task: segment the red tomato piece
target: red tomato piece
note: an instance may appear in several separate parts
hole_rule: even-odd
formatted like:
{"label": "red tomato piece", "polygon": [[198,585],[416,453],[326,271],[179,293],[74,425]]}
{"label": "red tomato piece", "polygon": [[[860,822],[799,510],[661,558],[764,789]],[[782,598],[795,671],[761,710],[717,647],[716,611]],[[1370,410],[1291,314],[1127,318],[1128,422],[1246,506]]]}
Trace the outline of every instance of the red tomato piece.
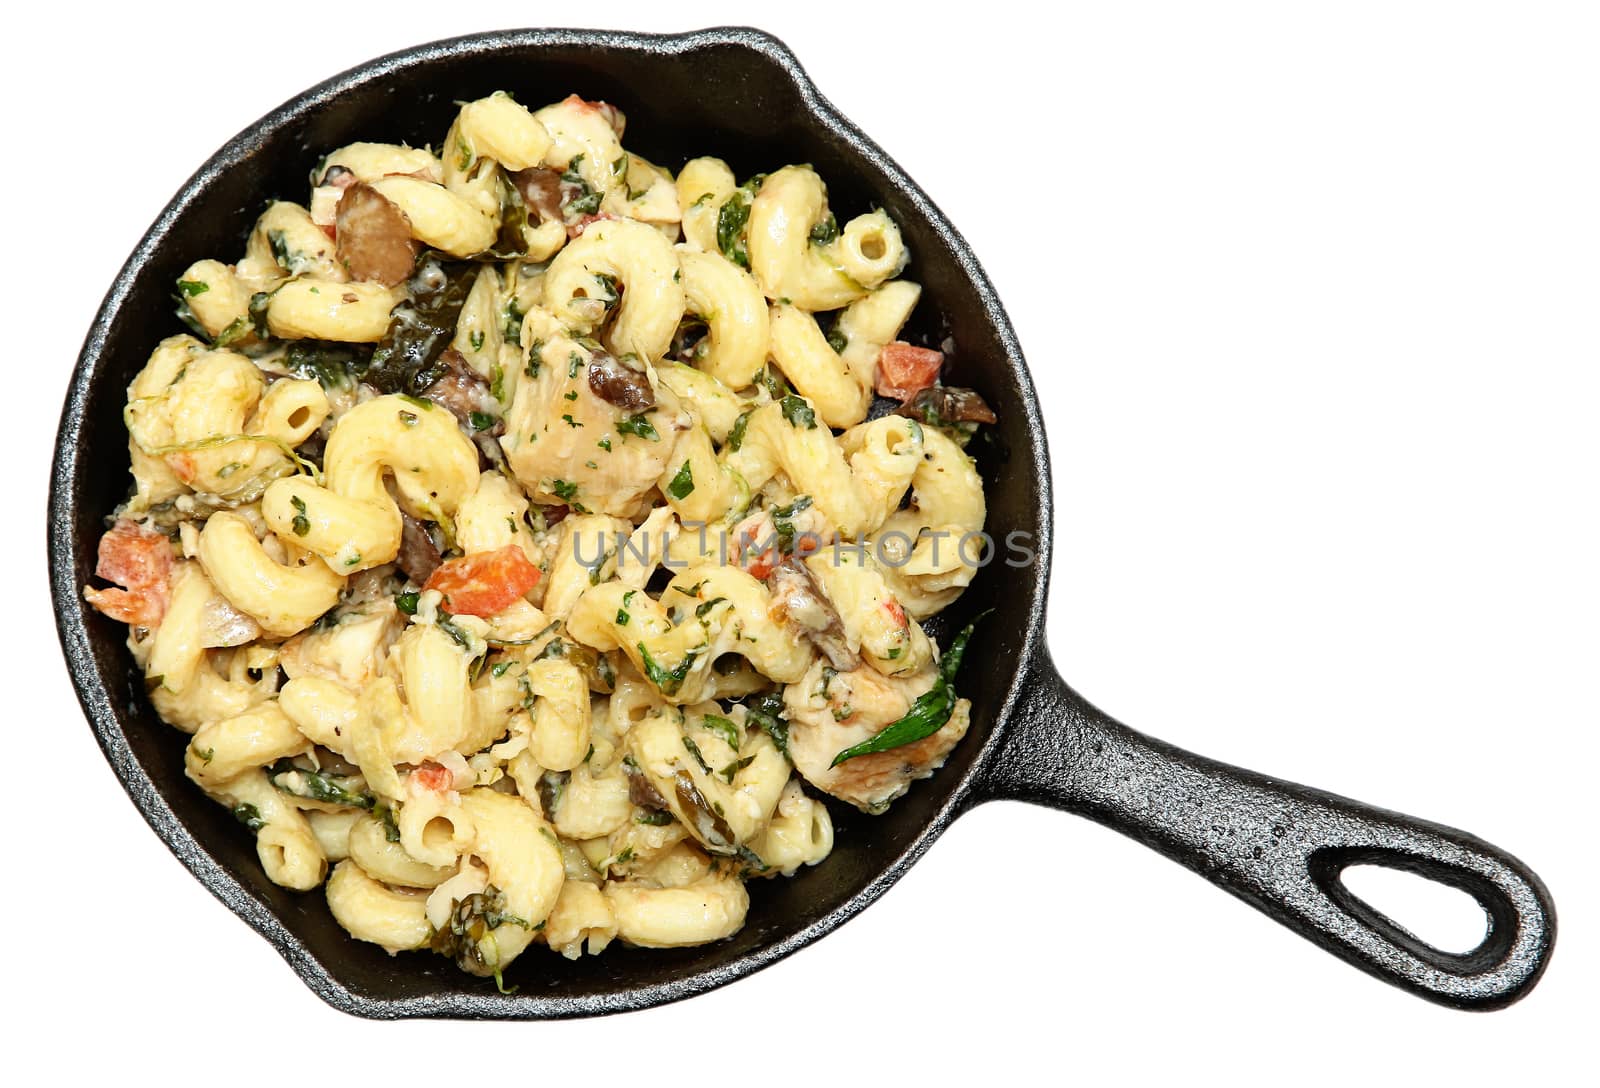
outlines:
{"label": "red tomato piece", "polygon": [[450,770],[439,764],[431,761],[425,761],[414,769],[411,776],[422,788],[436,792],[448,791],[454,787],[454,775]]}
{"label": "red tomato piece", "polygon": [[541,573],[519,546],[510,545],[497,551],[450,559],[441,564],[428,579],[424,588],[440,591],[444,597],[444,608],[451,613],[487,617],[499,612],[519,599],[539,582]]}
{"label": "red tomato piece", "polygon": [[124,588],[86,589],[85,595],[90,604],[109,617],[128,624],[149,627],[158,625],[164,615],[173,560],[168,539],[162,534],[141,529],[132,521],[120,520],[101,539],[98,546],[96,575]]}
{"label": "red tomato piece", "polygon": [[86,587],[85,594],[86,600],[101,613],[114,620],[134,626],[153,627],[159,624],[164,614],[165,596],[150,590],[132,592],[114,587],[102,590]]}
{"label": "red tomato piece", "polygon": [[883,607],[897,627],[904,629],[908,626],[905,614],[901,605],[896,600],[889,600],[884,603]]}
{"label": "red tomato piece", "polygon": [[771,548],[750,560],[745,569],[751,576],[759,581],[765,581],[770,575],[776,564],[776,554]]}
{"label": "red tomato piece", "polygon": [[943,352],[917,347],[901,341],[896,341],[883,346],[878,361],[876,389],[880,395],[906,401],[920,391],[933,385],[943,364]]}
{"label": "red tomato piece", "polygon": [[166,584],[172,567],[172,554],[168,538],[162,534],[142,529],[134,521],[120,520],[101,538],[98,548],[96,575],[130,589],[144,589]]}

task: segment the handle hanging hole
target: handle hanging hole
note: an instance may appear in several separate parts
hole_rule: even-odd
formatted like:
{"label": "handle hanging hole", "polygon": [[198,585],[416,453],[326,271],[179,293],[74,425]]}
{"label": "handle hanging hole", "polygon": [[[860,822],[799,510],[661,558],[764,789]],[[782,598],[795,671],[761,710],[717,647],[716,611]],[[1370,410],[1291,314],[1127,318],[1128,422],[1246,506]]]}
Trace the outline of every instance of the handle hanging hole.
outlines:
{"label": "handle hanging hole", "polygon": [[1380,864],[1356,864],[1343,869],[1338,878],[1350,893],[1376,911],[1429,945],[1443,952],[1460,955],[1470,952],[1485,941],[1490,918],[1481,904],[1464,890],[1436,882],[1418,874]]}

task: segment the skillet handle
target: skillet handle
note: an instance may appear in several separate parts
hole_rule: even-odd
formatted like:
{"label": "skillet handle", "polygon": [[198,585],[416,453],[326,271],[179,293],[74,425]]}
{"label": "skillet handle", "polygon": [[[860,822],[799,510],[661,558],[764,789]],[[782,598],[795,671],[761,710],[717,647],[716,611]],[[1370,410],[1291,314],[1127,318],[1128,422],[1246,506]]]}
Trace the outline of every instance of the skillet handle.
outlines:
{"label": "skillet handle", "polygon": [[[1101,713],[1068,687],[1042,651],[1023,690],[1029,693],[975,784],[974,800],[1020,799],[1076,812],[1127,834],[1191,869],[1334,954],[1383,980],[1444,1005],[1481,1011],[1503,1007],[1525,995],[1546,967],[1557,929],[1554,908],[1543,882],[1516,858],[1463,832],[1206,759],[1130,730]],[[1447,953],[1421,941],[1349,891],[1340,876],[1352,864],[1375,864],[1409,871],[1470,893],[1485,910],[1489,925],[1483,942],[1469,953]]]}

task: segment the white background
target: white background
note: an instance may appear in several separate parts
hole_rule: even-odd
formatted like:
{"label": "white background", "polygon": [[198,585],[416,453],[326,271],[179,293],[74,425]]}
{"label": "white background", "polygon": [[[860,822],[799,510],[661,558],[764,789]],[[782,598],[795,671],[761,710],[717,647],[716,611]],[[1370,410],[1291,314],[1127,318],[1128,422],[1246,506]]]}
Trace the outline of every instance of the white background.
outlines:
{"label": "white background", "polygon": [[[805,5],[611,3],[574,9],[582,22],[659,31],[753,21],[787,40],[825,93],[907,167],[966,235],[1005,299],[1034,371],[1050,432],[1059,525],[1049,635],[1063,674],[1092,700],[1132,725],[1204,753],[1466,828],[1515,851],[1547,879],[1563,914],[1558,953],[1541,987],[1521,1005],[1485,1017],[1444,1010],[1372,981],[1145,849],[1076,818],[1008,803],[964,817],[888,897],[835,935],[761,975],[691,1002],[618,1019],[529,1026],[357,1022],[320,1005],[270,949],[189,878],[128,804],[79,715],[53,637],[42,547],[47,453],[76,350],[101,295],[145,227],[193,168],[238,129],[311,83],[377,54],[439,37],[541,17],[537,6],[169,6],[92,17],[76,4],[35,5],[9,15],[4,303],[15,528],[4,548],[14,615],[7,634],[7,984],[13,1055],[86,1074],[156,1069],[167,1084],[384,1072],[405,1076],[626,1077],[631,1068],[847,1083],[1022,1074],[1084,1083],[1253,1082],[1487,1083],[1501,1074],[1570,1084],[1592,1036],[1600,918],[1592,835],[1597,673],[1597,305],[1600,294],[1600,34],[1584,3],[1056,4],[1008,14],[1004,5]],[[1469,944],[1458,912],[1413,905],[1402,919]]]}

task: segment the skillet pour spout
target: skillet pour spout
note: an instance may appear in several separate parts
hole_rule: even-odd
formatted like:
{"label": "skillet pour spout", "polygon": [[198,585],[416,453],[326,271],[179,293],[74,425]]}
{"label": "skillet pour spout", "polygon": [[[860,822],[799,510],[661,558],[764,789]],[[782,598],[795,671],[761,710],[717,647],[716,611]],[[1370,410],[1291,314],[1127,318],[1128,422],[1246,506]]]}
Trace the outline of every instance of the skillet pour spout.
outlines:
{"label": "skillet pour spout", "polygon": [[[1051,667],[1042,640],[1052,526],[1049,464],[1042,418],[1022,352],[1000,301],[965,241],[916,183],[816,90],[786,46],[758,30],[726,28],[665,36],[589,30],[513,30],[436,42],[368,62],[315,87],[245,129],[198,170],[156,220],[118,275],[87,336],[65,402],[53,463],[48,527],[51,585],[65,658],[89,723],[136,808],[199,881],[275,947],[313,992],[355,1016],[544,1019],[626,1012],[692,996],[747,976],[822,937],[880,897],[962,812],[989,798],[1022,798],[1086,815],[1143,840],[1360,968],[1430,999],[1465,1008],[1493,1008],[1517,999],[1536,982],[1554,944],[1555,914],[1541,882],[1515,859],[1468,835],[1195,757],[1116,725],[1069,689]],[[526,102],[554,101],[572,93],[617,104],[628,114],[631,149],[676,170],[691,153],[722,156],[742,178],[782,163],[809,162],[829,181],[831,203],[856,212],[878,204],[900,225],[923,296],[908,338],[953,344],[951,384],[975,388],[1000,419],[974,447],[986,485],[992,538],[1028,541],[1038,560],[1018,568],[992,562],[947,613],[950,633],[991,608],[973,653],[1020,668],[967,668],[960,683],[972,706],[972,729],[941,770],[877,818],[830,804],[838,836],[825,864],[752,887],[749,917],[742,931],[712,946],[663,950],[616,947],[577,963],[558,956],[522,957],[504,975],[517,993],[350,939],[320,900],[272,885],[260,870],[250,833],[184,777],[183,746],[155,712],[124,645],[126,629],[87,608],[79,589],[92,577],[103,516],[126,497],[126,479],[103,466],[126,463],[125,389],[156,343],[179,330],[168,296],[193,260],[238,249],[265,200],[301,190],[318,150],[374,138],[423,145],[447,128],[458,102],[504,89]],[[1461,956],[1430,948],[1352,895],[1339,879],[1347,865],[1370,862],[1411,870],[1474,894],[1491,920],[1483,945]]]}

